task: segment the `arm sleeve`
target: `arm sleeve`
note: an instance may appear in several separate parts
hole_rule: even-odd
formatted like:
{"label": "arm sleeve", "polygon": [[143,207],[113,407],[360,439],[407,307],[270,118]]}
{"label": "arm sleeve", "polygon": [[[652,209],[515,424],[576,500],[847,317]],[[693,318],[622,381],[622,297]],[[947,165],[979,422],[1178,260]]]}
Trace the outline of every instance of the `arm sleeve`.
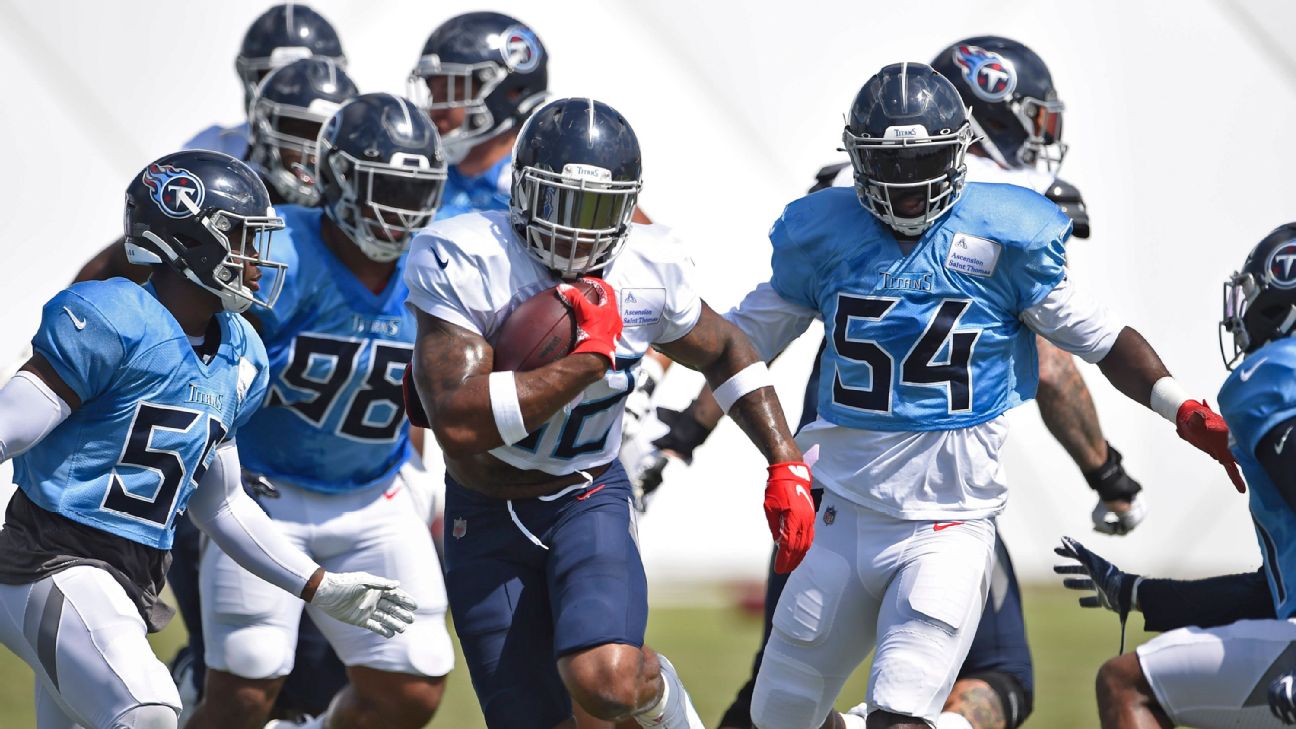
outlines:
{"label": "arm sleeve", "polygon": [[189,513],[194,523],[224,551],[243,567],[262,579],[294,595],[300,595],[308,580],[318,568],[317,564],[298,548],[290,544],[271,520],[242,489],[241,470],[236,448],[231,440],[217,447],[214,459],[189,502]]}
{"label": "arm sleeve", "polygon": [[1031,329],[1060,348],[1078,356],[1090,363],[1097,363],[1107,355],[1124,325],[1094,299],[1077,289],[1069,278],[1064,278],[1038,303],[1022,312],[1020,319]]}
{"label": "arm sleeve", "polygon": [[1138,588],[1138,598],[1147,631],[1163,632],[1183,627],[1197,627],[1206,628],[1222,626],[1244,619],[1272,619],[1276,616],[1266,577],[1262,569],[1251,573],[1222,576],[1196,580],[1143,579]]}
{"label": "arm sleeve", "polygon": [[104,314],[88,300],[66,289],[49,301],[43,309],[41,323],[32,341],[33,351],[41,354],[83,403],[106,391],[126,358],[127,348],[121,335]]}
{"label": "arm sleeve", "polygon": [[1255,456],[1287,504],[1296,512],[1296,438],[1289,442],[1289,437],[1296,428],[1296,416],[1279,423],[1268,431],[1256,446]]}
{"label": "arm sleeve", "polygon": [[769,363],[806,330],[819,314],[815,309],[787,301],[768,283],[762,283],[749,293],[738,306],[725,313],[724,317],[739,328],[752,342],[764,360]]}
{"label": "arm sleeve", "polygon": [[31,372],[21,371],[0,388],[0,462],[18,456],[36,444],[70,415],[70,407],[49,388],[47,384]]}

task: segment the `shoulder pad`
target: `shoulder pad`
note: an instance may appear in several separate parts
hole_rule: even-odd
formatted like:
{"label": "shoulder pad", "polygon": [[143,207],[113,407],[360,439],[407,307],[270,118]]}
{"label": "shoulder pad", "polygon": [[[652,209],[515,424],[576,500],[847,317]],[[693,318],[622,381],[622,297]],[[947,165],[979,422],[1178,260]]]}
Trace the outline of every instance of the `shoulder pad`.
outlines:
{"label": "shoulder pad", "polygon": [[1045,196],[1056,204],[1073,222],[1073,237],[1085,239],[1090,238],[1090,225],[1086,205],[1079,190],[1074,185],[1061,179],[1055,179],[1045,192]]}
{"label": "shoulder pad", "polygon": [[842,162],[829,165],[822,168],[815,175],[815,183],[808,191],[808,193],[813,193],[829,187],[833,186],[835,180],[842,170],[849,166],[850,162]]}

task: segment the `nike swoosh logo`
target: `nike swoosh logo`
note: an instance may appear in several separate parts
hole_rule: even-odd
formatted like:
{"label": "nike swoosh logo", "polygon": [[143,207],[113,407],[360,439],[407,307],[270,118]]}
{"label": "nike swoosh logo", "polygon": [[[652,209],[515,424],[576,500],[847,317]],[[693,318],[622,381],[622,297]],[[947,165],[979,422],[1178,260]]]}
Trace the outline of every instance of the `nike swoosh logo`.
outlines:
{"label": "nike swoosh logo", "polygon": [[390,500],[396,496],[399,492],[401,490],[401,486],[397,486],[393,488],[384,492],[383,496],[388,500]]}
{"label": "nike swoosh logo", "polygon": [[62,308],[67,314],[71,320],[74,326],[78,331],[84,329],[87,324],[86,320],[79,319],[66,305]]}
{"label": "nike swoosh logo", "polygon": [[809,493],[805,489],[802,485],[798,484],[796,487],[796,493],[801,496],[805,498],[811,505],[813,508],[813,500]]}
{"label": "nike swoosh logo", "polygon": [[440,256],[434,245],[433,248],[433,254],[434,258],[439,266],[442,270],[446,269],[449,264],[449,260],[443,260]]}
{"label": "nike swoosh logo", "polygon": [[1292,429],[1290,426],[1278,442],[1275,444],[1274,449],[1276,454],[1281,454],[1288,436],[1291,434]]}
{"label": "nike swoosh logo", "polygon": [[965,522],[959,521],[953,521],[951,522],[936,522],[933,526],[933,531],[940,531],[951,527],[963,524]]}
{"label": "nike swoosh logo", "polygon": [[1267,357],[1259,360],[1254,366],[1249,369],[1240,370],[1239,375],[1242,382],[1247,382],[1253,375],[1256,371],[1267,359]]}

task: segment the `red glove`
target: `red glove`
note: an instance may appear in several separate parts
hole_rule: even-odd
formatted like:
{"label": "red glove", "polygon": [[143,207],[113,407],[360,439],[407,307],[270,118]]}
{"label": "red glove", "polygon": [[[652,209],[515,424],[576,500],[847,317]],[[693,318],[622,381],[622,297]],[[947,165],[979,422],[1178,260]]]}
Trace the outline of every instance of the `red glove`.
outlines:
{"label": "red glove", "polygon": [[591,286],[597,295],[598,301],[592,303],[579,288],[566,284],[559,284],[558,292],[573,308],[578,328],[577,343],[571,353],[592,353],[605,357],[611,366],[615,367],[615,345],[623,330],[623,323],[620,315],[614,290],[606,281],[595,277],[584,277],[579,280]]}
{"label": "red glove", "polygon": [[420,400],[412,378],[413,363],[406,367],[402,380],[402,394],[407,418],[412,426],[422,428],[430,428],[430,422]]}
{"label": "red glove", "polygon": [[786,462],[768,466],[769,476],[765,492],[764,507],[770,530],[778,546],[775,561],[775,572],[782,574],[789,573],[799,564],[809,549],[813,540],[816,514],[811,492],[810,468],[804,462]]}
{"label": "red glove", "polygon": [[1229,449],[1229,433],[1227,424],[1221,416],[1213,411],[1205,401],[1186,400],[1179,408],[1176,415],[1176,423],[1178,435],[1222,464],[1239,493],[1245,493],[1246,485],[1233,456]]}

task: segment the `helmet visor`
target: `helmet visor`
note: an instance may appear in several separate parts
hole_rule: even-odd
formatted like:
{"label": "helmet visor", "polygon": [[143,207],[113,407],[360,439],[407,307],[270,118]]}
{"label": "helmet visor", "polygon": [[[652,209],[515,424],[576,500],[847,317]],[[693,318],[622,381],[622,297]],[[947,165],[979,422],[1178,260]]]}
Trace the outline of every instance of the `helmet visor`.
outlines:
{"label": "helmet visor", "polygon": [[355,179],[353,183],[361,198],[357,200],[360,216],[366,220],[355,222],[364,224],[377,240],[404,245],[412,232],[427,226],[432,220],[440,203],[446,179],[445,169],[427,169],[358,162],[355,166]]}
{"label": "helmet visor", "polygon": [[528,167],[520,171],[514,185],[513,208],[525,221],[529,246],[545,265],[565,276],[579,275],[605,267],[619,252],[629,230],[628,226],[636,205],[641,181],[623,181],[566,175]]}
{"label": "helmet visor", "polygon": [[959,150],[954,142],[908,146],[860,146],[861,171],[868,177],[882,183],[916,183],[942,177],[951,171]]}

